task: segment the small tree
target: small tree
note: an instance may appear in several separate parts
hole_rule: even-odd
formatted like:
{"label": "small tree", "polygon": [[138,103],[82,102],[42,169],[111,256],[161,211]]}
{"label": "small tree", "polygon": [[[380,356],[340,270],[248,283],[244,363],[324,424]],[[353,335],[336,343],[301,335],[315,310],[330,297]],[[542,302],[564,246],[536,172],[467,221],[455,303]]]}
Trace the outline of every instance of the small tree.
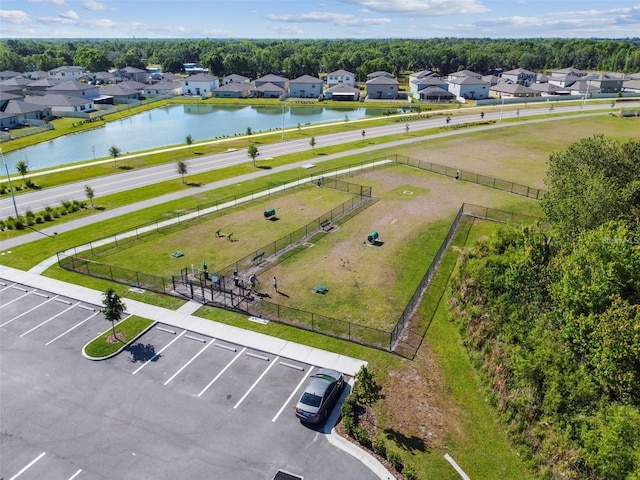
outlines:
{"label": "small tree", "polygon": [[182,161],[178,161],[176,165],[176,169],[178,174],[182,175],[182,181],[183,185],[185,183],[184,176],[188,171],[189,166],[186,162]]}
{"label": "small tree", "polygon": [[253,165],[256,166],[255,162],[256,158],[259,154],[258,149],[256,145],[252,143],[252,144],[249,145],[248,150],[247,152],[249,157],[253,160]]}
{"label": "small tree", "polygon": [[86,184],[84,189],[86,198],[90,200],[92,208],[93,206],[94,208],[93,198],[94,200],[95,194],[93,188]]}
{"label": "small tree", "polygon": [[353,391],[356,397],[357,401],[363,405],[372,406],[380,400],[385,398],[385,396],[382,392],[382,386],[376,381],[373,373],[363,364],[360,369],[355,375],[356,381],[354,385]]}
{"label": "small tree", "polygon": [[247,136],[251,136],[253,132],[252,133],[252,129],[251,127],[247,127],[246,130],[246,134]]}
{"label": "small tree", "polygon": [[115,322],[119,321],[126,308],[120,297],[112,288],[108,288],[103,295],[103,303],[104,307],[101,312],[104,316],[105,320],[110,321],[112,325],[113,335],[116,340],[117,338],[115,327]]}
{"label": "small tree", "polygon": [[189,134],[185,137],[185,141],[186,143],[189,147],[189,153],[191,153],[191,146],[193,142],[193,138],[191,134]]}
{"label": "small tree", "polygon": [[25,160],[21,160],[16,163],[16,168],[19,174],[21,174],[21,175],[23,179],[23,183],[27,184],[26,183],[25,175],[27,174],[29,169],[28,165]]}
{"label": "small tree", "polygon": [[313,151],[315,148],[316,142],[315,137],[311,137],[310,141],[309,142],[310,145]]}
{"label": "small tree", "polygon": [[114,163],[114,167],[118,166],[117,165],[117,158],[121,155],[121,151],[117,146],[113,145],[109,148],[109,155],[113,157]]}
{"label": "small tree", "polygon": [[366,135],[366,131],[364,130],[363,129],[361,134],[362,134],[363,141]]}
{"label": "small tree", "polygon": [[405,132],[408,134],[410,130],[410,128],[409,124],[406,124],[405,127]]}

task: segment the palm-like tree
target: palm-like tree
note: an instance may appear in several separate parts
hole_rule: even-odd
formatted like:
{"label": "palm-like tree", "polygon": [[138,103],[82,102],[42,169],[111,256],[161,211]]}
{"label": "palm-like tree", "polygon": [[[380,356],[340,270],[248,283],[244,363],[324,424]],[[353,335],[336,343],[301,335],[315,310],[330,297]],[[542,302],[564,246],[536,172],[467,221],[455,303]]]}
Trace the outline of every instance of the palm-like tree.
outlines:
{"label": "palm-like tree", "polygon": [[16,163],[16,168],[19,174],[21,174],[21,175],[23,179],[23,183],[26,183],[25,175],[27,174],[29,169],[28,165],[25,160],[21,160]]}
{"label": "palm-like tree", "polygon": [[191,153],[191,146],[193,142],[193,138],[191,134],[188,134],[185,138],[185,140],[187,144],[189,147],[189,153]]}

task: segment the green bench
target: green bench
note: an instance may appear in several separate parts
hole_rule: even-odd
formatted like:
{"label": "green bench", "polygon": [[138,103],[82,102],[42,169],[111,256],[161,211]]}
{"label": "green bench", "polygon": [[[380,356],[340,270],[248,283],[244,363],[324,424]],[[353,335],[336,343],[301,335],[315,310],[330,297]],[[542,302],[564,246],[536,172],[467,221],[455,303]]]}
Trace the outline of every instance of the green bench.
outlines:
{"label": "green bench", "polygon": [[313,287],[313,291],[316,293],[322,294],[326,294],[328,292],[328,288],[324,285],[317,285]]}
{"label": "green bench", "polygon": [[174,251],[172,254],[173,257],[178,258],[184,256],[184,253],[180,251]]}
{"label": "green bench", "polygon": [[332,228],[330,219],[326,219],[322,221],[321,220],[320,227],[325,231],[327,231],[331,229]]}

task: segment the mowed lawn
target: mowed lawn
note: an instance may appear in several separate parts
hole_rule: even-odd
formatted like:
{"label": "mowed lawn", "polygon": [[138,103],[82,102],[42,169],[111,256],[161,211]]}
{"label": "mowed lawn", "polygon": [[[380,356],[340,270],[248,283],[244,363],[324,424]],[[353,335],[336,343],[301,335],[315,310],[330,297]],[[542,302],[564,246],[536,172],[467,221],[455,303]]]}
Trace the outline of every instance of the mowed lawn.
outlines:
{"label": "mowed lawn", "polygon": [[[205,261],[210,271],[214,272],[302,227],[353,197],[349,194],[331,189],[308,186],[290,190],[263,200],[258,200],[214,214],[202,220],[196,220],[162,231],[120,247],[105,251],[89,258],[105,263],[158,276],[169,277],[192,265],[200,269]],[[264,210],[275,209],[277,220],[265,219]],[[176,259],[171,255],[178,250],[185,255]],[[231,232],[233,241],[227,239]],[[222,236],[215,236],[219,229]]]}
{"label": "mowed lawn", "polygon": [[[283,305],[387,331],[394,327],[401,313],[416,289],[444,239],[459,208],[464,202],[499,208],[514,200],[513,195],[400,165],[356,175],[352,181],[372,187],[375,202],[328,233],[319,234],[295,255],[258,273],[259,289],[271,295],[270,300]],[[378,245],[371,245],[366,238],[374,231],[380,235]],[[534,201],[521,198],[519,208],[526,210],[534,206]],[[280,295],[273,293],[270,279],[277,276]],[[324,294],[313,293],[315,285],[323,285],[329,290]]]}

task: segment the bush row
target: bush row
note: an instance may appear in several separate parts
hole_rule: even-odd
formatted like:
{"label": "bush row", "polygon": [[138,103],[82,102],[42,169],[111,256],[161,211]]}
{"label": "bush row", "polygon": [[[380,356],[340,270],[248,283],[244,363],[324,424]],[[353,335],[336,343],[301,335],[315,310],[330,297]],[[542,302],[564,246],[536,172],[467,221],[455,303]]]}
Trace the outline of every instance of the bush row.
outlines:
{"label": "bush row", "polygon": [[48,206],[42,211],[35,213],[28,209],[24,215],[17,218],[10,216],[3,220],[0,220],[0,231],[9,230],[20,230],[34,225],[52,221],[66,215],[86,208],[86,202],[82,202],[77,200],[71,201],[63,201],[61,206],[55,207]]}
{"label": "bush row", "polygon": [[359,424],[359,417],[357,412],[363,408],[358,403],[355,394],[351,393],[346,397],[344,402],[341,407],[341,411],[342,423],[345,433],[351,437],[364,447],[372,451],[377,455],[387,460],[396,471],[402,474],[405,480],[419,480],[416,469],[411,465],[405,465],[398,450],[387,448],[386,442],[383,436],[377,435],[371,439],[368,430]]}

